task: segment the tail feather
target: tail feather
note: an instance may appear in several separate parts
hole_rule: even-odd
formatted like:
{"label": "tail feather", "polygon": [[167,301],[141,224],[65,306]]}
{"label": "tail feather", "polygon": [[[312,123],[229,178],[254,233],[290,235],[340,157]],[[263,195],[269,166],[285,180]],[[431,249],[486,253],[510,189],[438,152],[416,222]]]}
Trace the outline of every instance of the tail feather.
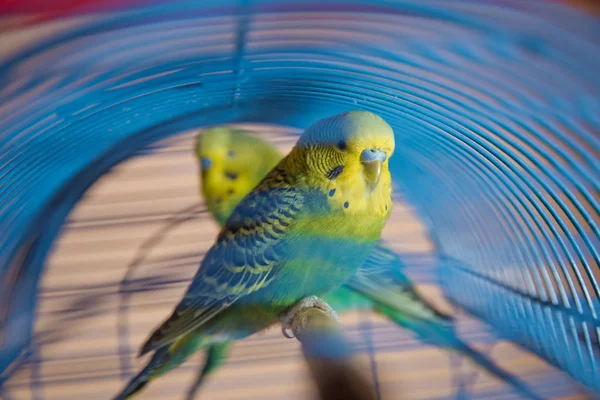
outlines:
{"label": "tail feather", "polygon": [[454,330],[453,324],[446,320],[442,320],[438,321],[424,318],[420,319],[413,316],[409,317],[405,314],[397,313],[394,309],[384,305],[379,304],[376,308],[391,319],[397,324],[407,328],[419,335],[423,340],[443,348],[450,348],[462,354],[470,359],[485,370],[513,387],[517,390],[524,396],[531,399],[542,400],[543,398],[534,393],[527,383],[515,375],[500,367],[492,360],[459,338],[456,334]]}
{"label": "tail feather", "polygon": [[144,369],[131,379],[125,387],[113,400],[124,400],[132,398],[134,395],[145,387],[153,377],[156,371],[163,366],[169,351],[167,345],[165,347],[158,349],[152,357]]}
{"label": "tail feather", "polygon": [[112,399],[115,400],[124,400],[129,399],[135,394],[145,387],[148,383],[151,376],[144,372],[147,367],[145,369],[133,378],[130,381],[124,389],[117,396]]}
{"label": "tail feather", "polygon": [[[132,379],[119,395],[112,400],[123,400],[131,398],[134,394],[141,390],[147,383],[156,378],[165,374],[181,365],[191,355],[202,348],[205,344],[203,335],[191,333],[181,337],[172,343],[163,346],[157,349],[144,369]],[[217,355],[222,346],[216,346],[215,354],[213,358]],[[222,353],[226,353],[226,348],[224,348]]]}
{"label": "tail feather", "polygon": [[226,361],[231,344],[230,342],[223,342],[214,344],[208,347],[206,357],[205,363],[199,371],[195,381],[190,388],[187,395],[186,400],[193,400],[196,396],[196,394],[207,376],[222,365]]}
{"label": "tail feather", "polygon": [[492,360],[464,342],[457,338],[456,341],[457,345],[455,349],[469,358],[477,364],[493,375],[501,379],[512,386],[523,395],[531,399],[542,400],[543,398],[534,393],[530,387],[522,380],[513,374],[495,364]]}

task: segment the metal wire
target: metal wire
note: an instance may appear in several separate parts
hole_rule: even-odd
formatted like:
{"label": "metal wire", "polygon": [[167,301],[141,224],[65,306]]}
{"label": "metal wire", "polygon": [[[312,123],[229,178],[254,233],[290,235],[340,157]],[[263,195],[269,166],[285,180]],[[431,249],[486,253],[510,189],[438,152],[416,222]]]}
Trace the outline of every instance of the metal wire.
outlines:
{"label": "metal wire", "polygon": [[[594,390],[600,391],[600,317],[600,202],[600,80],[596,77],[600,67],[600,21],[562,4],[546,2],[466,1],[301,1],[162,1],[119,13],[88,16],[84,24],[74,21],[0,61],[0,293],[3,329],[13,329],[20,315],[33,321],[35,304],[32,298],[48,250],[70,208],[97,177],[147,143],[191,127],[240,120],[280,123],[302,128],[325,116],[351,109],[371,110],[383,116],[395,129],[398,149],[391,166],[394,178],[426,220],[440,256],[453,260],[440,269],[440,279],[448,297],[492,324],[502,334],[532,349]],[[30,342],[30,334],[11,338],[0,355],[0,371],[4,370]]]}

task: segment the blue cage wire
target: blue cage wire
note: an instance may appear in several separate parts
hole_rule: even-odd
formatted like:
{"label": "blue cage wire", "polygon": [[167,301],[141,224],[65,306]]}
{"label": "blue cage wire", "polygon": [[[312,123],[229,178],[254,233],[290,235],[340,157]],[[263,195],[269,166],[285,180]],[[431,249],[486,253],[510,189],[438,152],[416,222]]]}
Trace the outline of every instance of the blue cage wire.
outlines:
{"label": "blue cage wire", "polygon": [[527,347],[595,391],[600,392],[599,292],[600,82],[600,23],[596,17],[558,3],[543,1],[300,1],[250,1],[158,2],[115,13],[87,16],[6,56],[0,67],[0,270],[3,340],[0,365],[3,370],[19,358],[30,343],[36,288],[48,251],[67,214],[89,185],[112,166],[153,141],[195,126],[239,121],[270,122],[303,128],[320,118],[351,109],[373,110],[392,124],[397,136],[397,151],[391,166],[395,181],[419,211],[440,258],[439,277],[447,297],[492,324],[499,333]]}

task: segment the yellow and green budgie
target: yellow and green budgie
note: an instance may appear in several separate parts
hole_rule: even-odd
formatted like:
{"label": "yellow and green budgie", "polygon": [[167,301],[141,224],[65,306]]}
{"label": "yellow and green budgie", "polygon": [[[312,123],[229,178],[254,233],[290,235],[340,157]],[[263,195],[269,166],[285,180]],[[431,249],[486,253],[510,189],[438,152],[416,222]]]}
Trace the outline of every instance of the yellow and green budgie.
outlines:
{"label": "yellow and green budgie", "polygon": [[381,117],[368,112],[352,111],[321,120],[306,130],[293,148],[235,208],[204,258],[186,293],[169,318],[151,334],[142,347],[140,355],[153,351],[153,356],[143,370],[130,381],[116,399],[126,399],[140,390],[152,379],[169,371],[184,361],[194,351],[216,344],[244,338],[262,330],[282,320],[289,321],[288,311],[300,304],[328,309],[325,303],[316,299],[338,288],[354,275],[376,245],[392,209],[391,180],[388,164],[394,150],[394,135],[392,129]]}
{"label": "yellow and green budgie", "polygon": [[[360,272],[351,281],[327,295],[324,299],[338,312],[360,309],[371,309],[386,316],[399,325],[413,331],[423,340],[439,346],[452,348],[461,352],[493,374],[512,384],[528,397],[537,398],[519,379],[496,366],[493,362],[459,339],[454,332],[451,317],[437,310],[415,290],[414,286],[402,270],[403,265],[398,256],[380,242],[362,267]],[[220,225],[224,224],[238,204],[283,157],[275,147],[243,130],[224,127],[218,127],[203,131],[197,138],[195,152],[200,166],[200,190],[209,211]],[[149,380],[159,376],[179,366],[187,357],[201,348],[206,347],[206,360],[188,394],[188,399],[193,399],[203,380],[226,360],[230,341],[224,340],[208,345],[198,343],[202,341],[202,335],[192,332],[179,340],[180,344],[159,357],[155,357],[155,374],[146,374],[145,379],[134,379],[130,385],[130,395],[137,391]]]}
{"label": "yellow and green budgie", "polygon": [[[380,242],[361,269],[359,274],[346,284],[327,295],[324,300],[338,312],[361,309],[369,309],[384,315],[397,324],[414,332],[424,341],[461,352],[494,375],[512,384],[530,397],[535,397],[517,378],[502,370],[486,357],[458,338],[454,332],[451,317],[437,309],[417,292],[413,284],[403,271],[403,265],[398,255]],[[215,127],[204,131],[197,137],[195,153],[199,163],[200,175],[200,192],[207,205],[208,210],[219,224],[223,225],[240,200],[284,157],[275,147],[246,130],[224,127]],[[206,360],[188,394],[188,399],[192,399],[205,377],[225,361],[229,346],[229,342],[222,342],[208,347]]]}

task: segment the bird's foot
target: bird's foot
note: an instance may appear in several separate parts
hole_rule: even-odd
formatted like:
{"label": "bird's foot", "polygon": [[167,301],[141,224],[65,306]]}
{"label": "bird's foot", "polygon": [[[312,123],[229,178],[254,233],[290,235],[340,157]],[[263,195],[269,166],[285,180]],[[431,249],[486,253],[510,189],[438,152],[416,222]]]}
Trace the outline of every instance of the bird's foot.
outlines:
{"label": "bird's foot", "polygon": [[339,322],[339,317],[333,308],[323,300],[315,296],[308,296],[299,301],[285,313],[281,320],[282,324],[282,333],[287,338],[294,338],[292,326],[295,316],[302,310],[308,308],[319,308],[337,321]]}

